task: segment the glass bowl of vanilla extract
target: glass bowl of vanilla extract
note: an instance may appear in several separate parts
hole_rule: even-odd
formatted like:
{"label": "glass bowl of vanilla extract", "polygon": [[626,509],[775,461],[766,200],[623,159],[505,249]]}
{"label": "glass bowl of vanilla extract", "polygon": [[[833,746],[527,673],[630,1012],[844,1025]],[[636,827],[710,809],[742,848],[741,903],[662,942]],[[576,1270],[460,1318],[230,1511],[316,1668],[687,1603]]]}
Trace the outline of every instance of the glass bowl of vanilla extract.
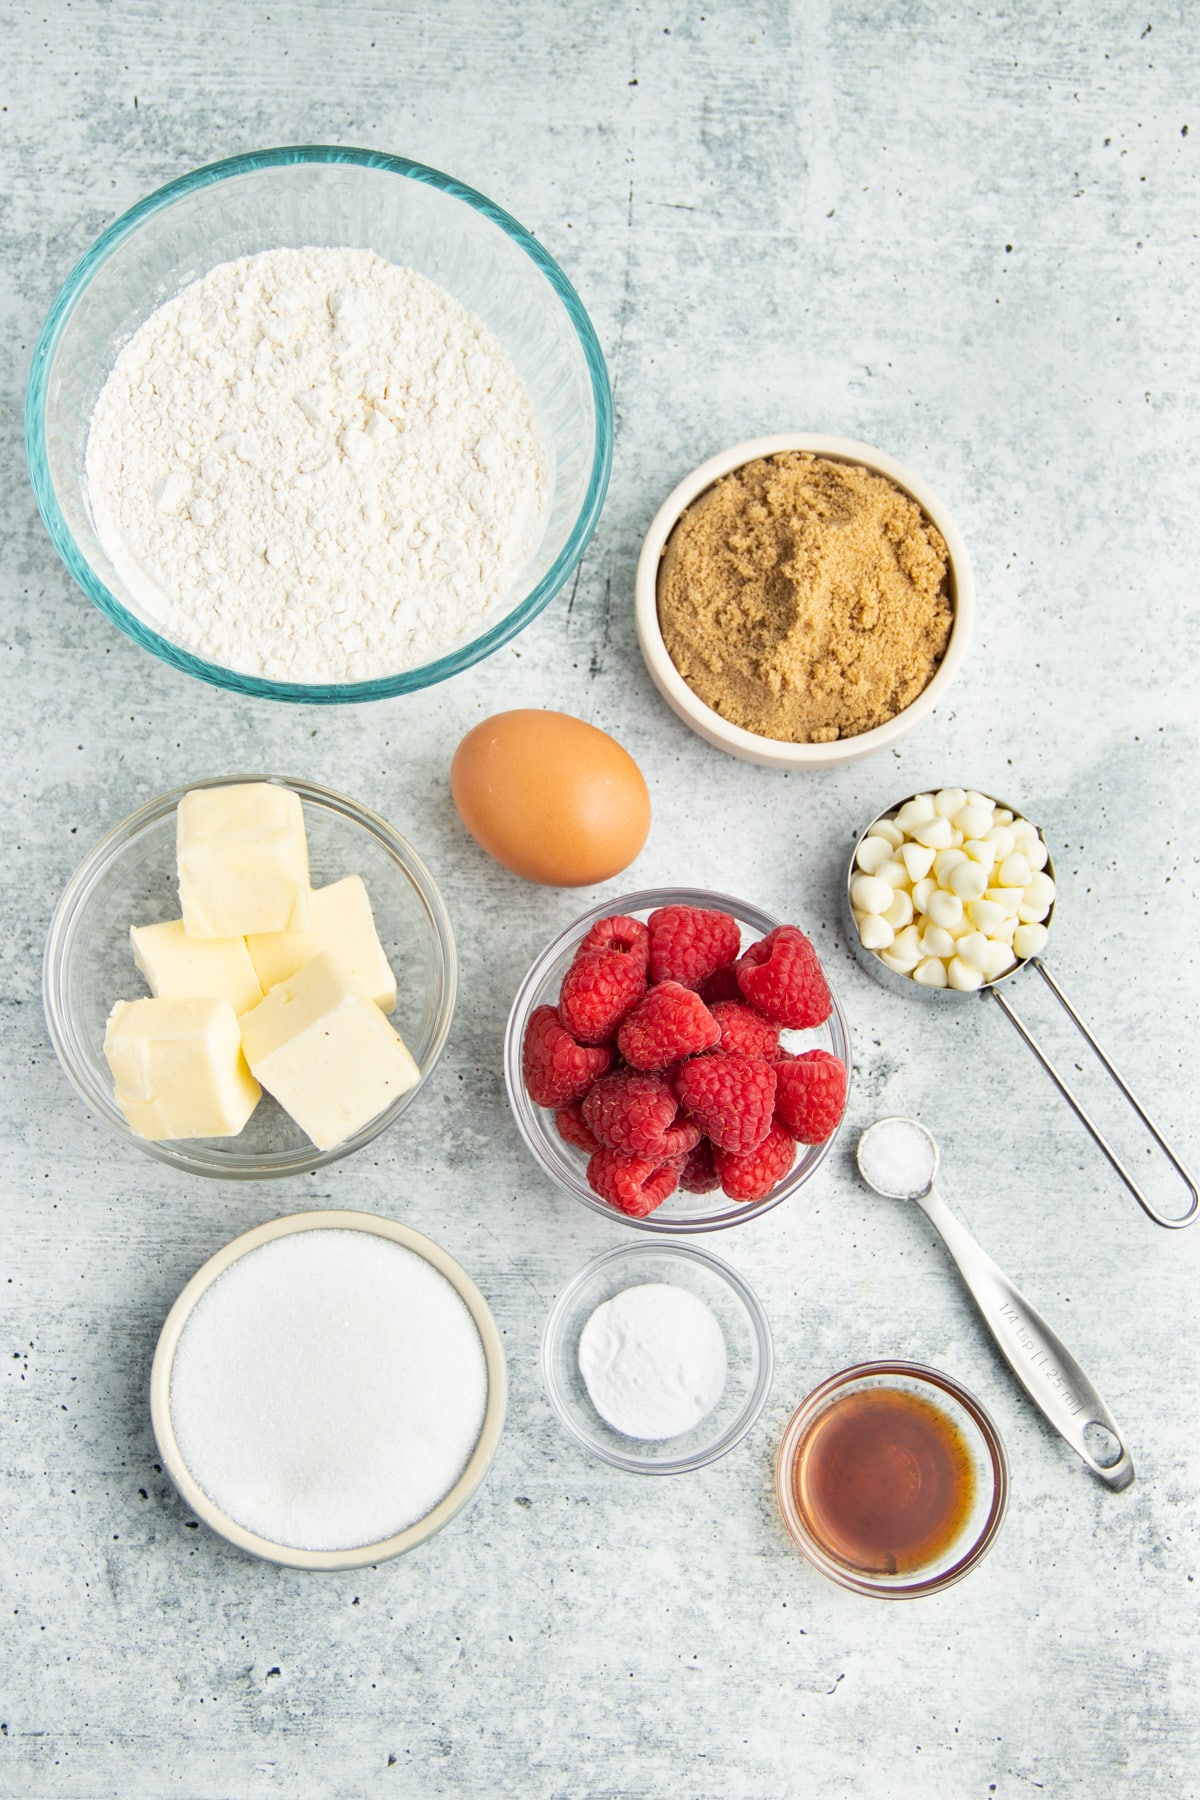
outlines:
{"label": "glass bowl of vanilla extract", "polygon": [[782,1438],[776,1466],[776,1493],[784,1525],[806,1558],[827,1577],[854,1592],[891,1599],[914,1598],[940,1591],[968,1574],[990,1549],[1004,1519],[1009,1487],[1007,1457],[995,1426],[979,1402],[954,1378],[921,1364],[879,1360],[843,1370],[819,1385],[793,1414]]}

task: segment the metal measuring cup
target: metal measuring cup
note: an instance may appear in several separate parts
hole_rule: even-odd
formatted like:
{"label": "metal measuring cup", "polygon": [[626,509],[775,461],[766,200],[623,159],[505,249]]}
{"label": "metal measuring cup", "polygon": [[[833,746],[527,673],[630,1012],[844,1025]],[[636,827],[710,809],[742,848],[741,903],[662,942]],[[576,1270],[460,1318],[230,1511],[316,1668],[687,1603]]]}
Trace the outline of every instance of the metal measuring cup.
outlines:
{"label": "metal measuring cup", "polygon": [[[1200,1209],[1200,1192],[1194,1179],[1045,966],[1040,954],[1019,961],[1001,976],[988,979],[975,991],[927,987],[888,967],[861,943],[850,897],[850,885],[857,871],[858,848],[879,824],[892,819],[916,794],[903,798],[877,815],[859,836],[850,859],[843,895],[845,916],[851,947],[862,966],[889,991],[928,1002],[959,1002],[980,998],[993,999],[1041,1064],[1148,1217],[1164,1228],[1179,1229],[1192,1223]],[[1164,1214],[1156,1208],[1042,1046],[1016,1012],[1003,988],[1027,966],[1036,970],[1134,1112],[1171,1163],[1191,1196],[1187,1212],[1175,1218]],[[991,795],[983,795],[995,806],[1023,818],[1021,809]],[[1043,922],[1048,931],[1052,925],[1056,898]],[[1046,872],[1057,886],[1053,863],[1048,854]],[[1042,830],[1030,820],[1044,845]]]}

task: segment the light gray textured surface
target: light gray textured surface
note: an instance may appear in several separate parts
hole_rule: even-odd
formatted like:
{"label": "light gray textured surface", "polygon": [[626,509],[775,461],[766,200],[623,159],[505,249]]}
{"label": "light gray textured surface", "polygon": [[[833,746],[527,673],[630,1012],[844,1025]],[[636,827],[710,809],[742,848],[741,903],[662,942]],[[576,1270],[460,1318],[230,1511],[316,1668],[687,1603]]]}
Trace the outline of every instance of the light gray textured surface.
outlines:
{"label": "light gray textured surface", "polygon": [[[1045,824],[1063,877],[1052,964],[1194,1160],[1196,1059],[1196,310],[1200,60],[1191,9],[1102,3],[971,9],[905,4],[423,4],[53,3],[3,12],[2,508],[8,882],[4,920],[0,1791],[7,1796],[505,1795],[923,1800],[924,1796],[1197,1794],[1198,1232],[1168,1235],[1145,1221],[1000,1018],[982,1005],[936,1014],[883,995],[849,961],[834,915],[840,864],[861,822],[901,792],[948,779],[1005,792]],[[494,661],[420,698],[357,710],[275,709],[202,688],[138,653],[75,590],[42,532],[24,474],[17,413],[35,334],[60,282],[103,224],[156,185],[225,152],[309,138],[388,148],[446,167],[508,206],[564,262],[608,353],[619,413],[611,497],[576,587]],[[695,1477],[654,1484],[586,1463],[550,1418],[535,1367],[542,1318],[569,1274],[622,1231],[560,1202],[520,1153],[503,1101],[498,1056],[509,995],[538,946],[591,897],[529,889],[485,862],[452,814],[446,765],[462,731],[501,704],[561,705],[617,732],[647,772],[656,822],[633,879],[721,885],[812,927],[850,1009],[859,1064],[844,1146],[799,1200],[714,1244],[755,1283],[775,1327],[779,1372],[764,1420],[730,1458]],[[393,1133],[328,1175],[267,1189],[188,1182],[121,1148],[83,1115],[48,1049],[39,1006],[40,947],[56,894],[89,841],[149,795],[193,776],[262,765],[328,782],[376,806],[413,839],[441,881],[461,939],[465,991],[447,1057],[429,1093]],[[251,1563],[189,1522],[155,1465],[145,1391],[156,1330],[181,1284],[220,1243],[271,1214],[329,1202],[391,1213],[438,1237],[474,1273],[497,1311],[512,1363],[510,1428],[475,1508],[411,1559],[347,1577],[312,1578]],[[709,752],[664,710],[636,657],[630,593],[638,541],[661,497],[699,459],[737,439],[792,426],[873,440],[920,469],[953,507],[977,565],[982,624],[952,702],[891,755],[813,780],[780,777]],[[1012,1511],[990,1560],[935,1600],[891,1608],[828,1587],[788,1546],[771,1499],[772,1451],[793,1404],[834,1367],[889,1352],[934,1362],[963,1378],[994,1413],[1012,1454]],[[940,1135],[947,1190],[1076,1351],[1130,1436],[1140,1479],[1123,1497],[1104,1493],[1013,1389],[922,1219],[864,1194],[848,1172],[854,1130],[884,1109],[916,1112]]]}

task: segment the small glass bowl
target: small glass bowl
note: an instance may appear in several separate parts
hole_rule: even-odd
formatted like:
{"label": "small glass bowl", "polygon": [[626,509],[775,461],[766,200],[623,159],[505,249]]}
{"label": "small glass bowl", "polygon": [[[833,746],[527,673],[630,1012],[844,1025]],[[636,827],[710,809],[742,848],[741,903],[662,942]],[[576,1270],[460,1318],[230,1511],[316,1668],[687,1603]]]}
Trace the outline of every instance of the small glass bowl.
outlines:
{"label": "small glass bowl", "polygon": [[[179,1294],[160,1331],[151,1373],[150,1394],[152,1426],[163,1463],[183,1500],[211,1529],[251,1555],[290,1567],[327,1570],[357,1568],[385,1561],[414,1549],[446,1525],[472,1499],[488,1471],[502,1433],[507,1403],[507,1371],[501,1335],[485,1297],[458,1263],[436,1243],[411,1228],[385,1218],[344,1210],[327,1210],[283,1216],[258,1226],[223,1246],[197,1272]],[[217,1506],[191,1474],[175,1435],[171,1413],[171,1383],[176,1350],[193,1310],[216,1280],[242,1257],[287,1235],[317,1230],[358,1231],[380,1236],[422,1257],[453,1286],[471,1314],[484,1348],[488,1389],[484,1419],[476,1446],[456,1483],[425,1517],[389,1539],[345,1550],[317,1551],[281,1546],[238,1524]]]}
{"label": "small glass bowl", "polygon": [[[365,701],[423,689],[476,663],[511,639],[545,608],[577,564],[599,517],[609,479],[613,433],[611,394],[604,359],[589,317],[570,282],[543,246],[501,207],[453,177],[406,158],[341,146],[295,145],[243,154],[197,169],[141,200],[103,232],[71,273],[51,308],[34,353],[26,400],[25,433],[31,479],[41,517],[68,571],[96,606],[139,646],[193,676],[229,689],[275,700],[325,704]],[[481,319],[507,352],[528,391],[547,446],[552,485],[542,538],[505,599],[476,625],[473,636],[432,661],[371,680],[308,684],[279,681],[223,668],[162,635],[113,567],[94,530],[83,463],[93,406],[121,348],[154,310],[220,263],[280,247],[363,248],[428,277]]]}
{"label": "small glass bowl", "polygon": [[[776,1461],[776,1494],[784,1525],[806,1558],[821,1572],[840,1585],[858,1593],[892,1599],[916,1598],[947,1588],[968,1573],[990,1549],[1006,1512],[1009,1484],[1007,1458],[995,1424],[977,1400],[955,1379],[924,1365],[901,1361],[878,1361],[858,1365],[835,1374],[816,1388],[793,1414],[785,1430]],[[793,1471],[798,1450],[810,1427],[834,1404],[854,1392],[883,1388],[914,1394],[934,1406],[952,1424],[965,1445],[975,1474],[975,1493],[970,1511],[950,1544],[938,1557],[919,1569],[893,1575],[863,1571],[835,1558],[814,1533],[796,1496]]]}
{"label": "small glass bowl", "polygon": [[[730,1200],[721,1192],[698,1196],[678,1189],[646,1218],[627,1217],[602,1200],[587,1186],[587,1154],[565,1142],[556,1131],[553,1111],[539,1107],[528,1096],[522,1074],[522,1049],[528,1019],[537,1006],[556,1003],[563,977],[583,936],[597,920],[619,914],[645,915],[671,903],[713,908],[730,913],[743,928],[743,948],[783,922],[741,900],[707,890],[663,888],[636,892],[598,904],[558,935],[536,960],[516,993],[506,1030],[504,1062],[510,1105],[520,1134],[540,1167],[556,1184],[599,1215],[637,1230],[678,1235],[725,1229],[756,1218],[796,1192],[815,1173],[833,1146],[838,1132],[818,1146],[798,1145],[797,1159],[789,1173],[760,1201],[744,1203]],[[838,1056],[851,1076],[850,1029],[830,981],[833,1011],[824,1025],[803,1033],[784,1032],[784,1043],[791,1048],[825,1048]]]}
{"label": "small glass bowl", "polygon": [[[562,1292],[548,1317],[541,1346],[542,1375],[550,1403],[570,1434],[593,1455],[621,1469],[639,1474],[666,1475],[692,1471],[723,1456],[745,1436],[762,1412],[773,1378],[773,1347],[767,1318],[755,1293],[733,1268],[709,1252],[683,1244],[641,1244],[610,1249],[585,1266]],[[629,1287],[660,1282],[686,1289],[708,1306],[721,1328],[726,1344],[727,1374],[724,1392],[714,1409],[688,1432],[664,1441],[631,1438],[610,1426],[594,1408],[579,1368],[578,1353],[580,1334],[597,1307]]]}
{"label": "small glass bowl", "polygon": [[[431,875],[413,848],[381,818],[334,791],[303,781],[260,775],[210,777],[158,796],[111,830],[89,853],[66,886],[51,922],[44,959],[43,998],[50,1039],[69,1079],[89,1110],[118,1135],[155,1159],[187,1172],[231,1180],[276,1178],[314,1170],[350,1154],[372,1141],[412,1104],[431,1074],[447,1038],[457,997],[457,960],[449,914]],[[244,1128],[236,1137],[152,1142],[133,1134],[114,1098],[112,1077],[103,1050],[106,1021],[114,1002],[146,992],[130,951],[129,926],[179,917],[175,854],[176,810],[182,795],[194,789],[269,779],[297,793],[302,801],[313,885],[322,886],[356,872],[365,881],[383,948],[400,977],[398,1001],[392,1019],[420,1069],[420,1081],[351,1137],[331,1150],[320,1152],[267,1092]]]}

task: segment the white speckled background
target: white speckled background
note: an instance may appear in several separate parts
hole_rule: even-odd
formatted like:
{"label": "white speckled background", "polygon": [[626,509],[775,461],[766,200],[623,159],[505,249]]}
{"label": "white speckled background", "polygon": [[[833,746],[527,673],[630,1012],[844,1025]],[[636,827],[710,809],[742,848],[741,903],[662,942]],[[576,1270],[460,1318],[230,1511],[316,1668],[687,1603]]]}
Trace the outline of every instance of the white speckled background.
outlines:
{"label": "white speckled background", "polygon": [[[1171,1235],[1149,1225],[994,1010],[929,1011],[888,997],[850,962],[834,914],[840,868],[858,827],[885,802],[946,779],[1011,795],[1045,825],[1063,880],[1051,962],[1193,1161],[1196,1153],[1197,288],[1200,57],[1193,9],[1099,1],[972,8],[907,3],[413,4],[55,0],[0,19],[2,480],[7,885],[4,907],[0,1789],[6,1796],[528,1795],[549,1800],[1170,1796],[1197,1795],[1198,1231]],[[382,147],[448,168],[510,208],[558,255],[594,316],[617,393],[611,496],[576,585],[495,660],[422,697],[357,710],[277,709],[203,688],[138,653],[74,589],[41,528],[25,476],[18,412],[35,333],[71,264],[110,219],[157,184],[227,152],[306,138]],[[615,731],[647,772],[656,824],[630,880],[721,885],[812,927],[851,1012],[859,1067],[843,1145],[800,1199],[714,1245],[756,1285],[775,1327],[778,1378],[762,1422],[729,1458],[695,1477],[653,1484],[587,1463],[550,1418],[535,1364],[544,1313],[573,1270],[623,1232],[559,1199],[523,1156],[504,1107],[498,1056],[509,996],[535,950],[593,896],[533,890],[493,868],[461,833],[447,793],[448,758],[466,727],[503,704],[560,705]],[[39,1005],[40,948],[57,892],[91,840],[155,791],[232,767],[272,767],[329,782],[376,806],[414,840],[441,881],[460,937],[465,990],[447,1057],[418,1108],[370,1151],[325,1175],[271,1188],[190,1182],[119,1146],[84,1115],[49,1051]],[[269,1215],[327,1202],[394,1214],[439,1238],[475,1275],[496,1309],[512,1363],[511,1424],[476,1506],[419,1554],[376,1570],[317,1579],[252,1563],[193,1524],[156,1466],[145,1392],[156,1331],[181,1284],[219,1244]],[[976,562],[982,622],[951,703],[888,756],[815,779],[783,778],[712,753],[665,712],[638,661],[630,607],[637,544],[661,497],[695,462],[737,439],[794,426],[873,440],[920,469],[954,509]],[[799,1560],[775,1517],[773,1447],[794,1403],[836,1366],[890,1352],[934,1362],[963,1378],[994,1413],[1012,1454],[1012,1510],[990,1560],[944,1596],[895,1608],[841,1594]],[[1140,1478],[1123,1497],[1102,1491],[1013,1387],[924,1220],[863,1193],[848,1167],[855,1130],[883,1109],[917,1112],[941,1136],[946,1189],[1090,1370],[1131,1440]],[[1070,1065],[1078,1060],[1047,995],[1019,992]]]}

